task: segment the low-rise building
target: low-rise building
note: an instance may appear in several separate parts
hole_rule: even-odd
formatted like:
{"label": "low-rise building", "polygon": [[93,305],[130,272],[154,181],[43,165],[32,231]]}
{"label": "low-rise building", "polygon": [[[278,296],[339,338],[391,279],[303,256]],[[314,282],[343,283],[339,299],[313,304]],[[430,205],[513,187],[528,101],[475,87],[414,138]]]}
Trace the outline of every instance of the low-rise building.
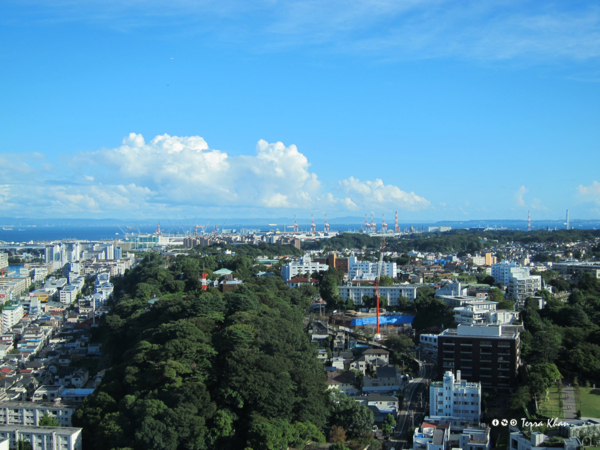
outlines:
{"label": "low-rise building", "polygon": [[329,269],[328,265],[317,262],[311,261],[310,255],[305,255],[300,261],[294,262],[289,263],[282,266],[281,274],[284,281],[287,281],[291,279],[300,275],[308,274],[310,275],[315,272],[325,272]]}
{"label": "low-rise building", "polygon": [[394,392],[399,391],[402,385],[402,376],[395,366],[380,366],[376,368],[376,377],[365,376],[363,379],[363,392],[367,393],[374,392]]}
{"label": "low-rise building", "polygon": [[336,389],[348,395],[357,395],[359,391],[356,386],[356,375],[351,371],[346,371],[346,372],[335,370],[337,371],[327,371],[327,381],[328,389]]}
{"label": "low-rise building", "polygon": [[[416,298],[416,294],[418,286],[407,284],[405,285],[381,286],[379,287],[380,297],[386,299],[389,306],[398,306],[400,297],[406,297],[410,305]],[[346,301],[351,302],[355,305],[362,305],[364,296],[374,297],[375,293],[375,286],[366,286],[344,285],[338,287],[339,295]]]}
{"label": "low-rise building", "polygon": [[476,450],[490,450],[492,446],[491,444],[490,429],[486,427],[473,427],[464,429],[459,438],[459,447],[463,449]]}
{"label": "low-rise building", "polygon": [[76,408],[75,405],[71,405],[56,401],[54,402],[18,402],[6,401],[0,403],[0,425],[12,425],[39,426],[39,420],[46,414],[57,419],[61,426],[72,426],[71,418]]}
{"label": "low-rise building", "polygon": [[16,425],[0,425],[0,438],[9,439],[11,449],[16,449],[19,441],[29,442],[33,450],[53,450],[57,449],[66,450],[82,450],[82,443],[81,428],[63,427],[39,427]]}
{"label": "low-rise building", "polygon": [[[578,438],[581,440],[587,436],[600,436],[600,419],[596,418],[588,418],[590,419],[572,420],[561,420],[561,424],[559,427],[559,432],[561,436],[568,438]],[[581,442],[585,445],[590,445],[586,442]]]}
{"label": "low-rise building", "polygon": [[[545,444],[552,439],[540,432],[533,432],[519,431],[510,433],[510,441],[509,450],[545,450],[548,448]],[[554,448],[563,448],[563,450],[579,450],[582,444],[580,440],[574,437],[562,440],[562,446],[559,446],[561,442],[552,442]]]}
{"label": "low-rise building", "polygon": [[442,425],[436,425],[423,422],[420,429],[417,427],[414,432],[413,439],[413,450],[446,450],[450,439],[450,427],[448,424]]}
{"label": "low-rise building", "polygon": [[387,395],[375,393],[364,396],[357,397],[355,398],[356,402],[364,405],[368,407],[375,407],[383,414],[391,414],[395,416],[399,410],[399,401],[397,397],[391,395]]}

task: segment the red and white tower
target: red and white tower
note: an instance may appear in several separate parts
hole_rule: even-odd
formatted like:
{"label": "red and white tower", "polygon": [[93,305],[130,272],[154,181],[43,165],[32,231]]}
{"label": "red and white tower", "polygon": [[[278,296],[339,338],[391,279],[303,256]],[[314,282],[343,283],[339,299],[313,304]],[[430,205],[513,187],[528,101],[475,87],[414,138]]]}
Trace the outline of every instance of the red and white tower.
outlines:
{"label": "red and white tower", "polygon": [[398,214],[396,210],[395,215],[395,229],[394,227],[395,233],[399,233],[400,231],[398,220]]}
{"label": "red and white tower", "polygon": [[531,231],[531,222],[530,211],[528,211],[528,231]]}
{"label": "red and white tower", "polygon": [[373,232],[376,232],[376,225],[373,218],[373,212],[371,215],[371,228]]}
{"label": "red and white tower", "polygon": [[298,233],[299,232],[299,228],[296,220],[296,215],[294,215],[294,222],[293,229],[294,233]]}
{"label": "red and white tower", "polygon": [[383,234],[384,233],[388,232],[387,231],[388,226],[384,218],[384,214],[382,214],[382,226],[381,226]]}
{"label": "red and white tower", "polygon": [[313,219],[313,214],[311,214],[311,233],[316,233],[316,226]]}
{"label": "red and white tower", "polygon": [[330,227],[327,221],[327,216],[325,213],[325,219],[324,230],[325,232],[329,232],[330,231]]}

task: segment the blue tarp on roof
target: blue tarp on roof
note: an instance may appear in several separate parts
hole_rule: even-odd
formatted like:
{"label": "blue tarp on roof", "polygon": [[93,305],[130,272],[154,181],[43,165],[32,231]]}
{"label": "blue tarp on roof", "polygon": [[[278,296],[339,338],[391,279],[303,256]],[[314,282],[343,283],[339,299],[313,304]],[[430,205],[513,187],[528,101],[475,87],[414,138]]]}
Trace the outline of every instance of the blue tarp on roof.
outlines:
{"label": "blue tarp on roof", "polygon": [[[380,325],[385,325],[383,324],[398,326],[405,324],[412,324],[413,320],[415,316],[410,316],[405,315],[401,316],[380,316],[379,321]],[[372,325],[376,324],[376,316],[366,318],[360,318],[352,319],[351,323],[351,327],[360,326]]]}

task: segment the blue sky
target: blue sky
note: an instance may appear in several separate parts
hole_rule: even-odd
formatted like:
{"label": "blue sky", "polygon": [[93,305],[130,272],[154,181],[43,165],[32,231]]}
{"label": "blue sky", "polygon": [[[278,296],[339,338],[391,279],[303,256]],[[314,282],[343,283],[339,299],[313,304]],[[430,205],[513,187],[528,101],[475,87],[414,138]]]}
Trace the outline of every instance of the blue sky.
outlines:
{"label": "blue sky", "polygon": [[298,1],[76,0],[3,0],[0,10],[0,217],[165,217],[186,214],[202,217],[309,217],[311,213],[336,217],[386,214],[388,224],[397,210],[402,220],[526,219],[528,209],[534,219],[558,219],[570,208],[572,218],[600,218],[600,6],[595,2],[392,0]]}

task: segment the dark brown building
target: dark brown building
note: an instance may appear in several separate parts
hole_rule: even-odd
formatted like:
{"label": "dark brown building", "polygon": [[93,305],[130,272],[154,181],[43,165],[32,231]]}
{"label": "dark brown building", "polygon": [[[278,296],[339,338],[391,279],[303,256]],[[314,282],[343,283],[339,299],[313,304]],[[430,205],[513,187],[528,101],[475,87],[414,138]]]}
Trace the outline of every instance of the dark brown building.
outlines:
{"label": "dark brown building", "polygon": [[518,327],[508,326],[472,326],[460,325],[455,329],[447,329],[438,336],[438,380],[442,380],[444,372],[460,370],[463,378],[469,381],[481,382],[483,390],[508,391],[517,386],[517,378],[520,361],[520,333]]}
{"label": "dark brown building", "polygon": [[317,262],[323,264],[333,267],[337,270],[347,274],[349,271],[349,262],[348,258],[338,258],[335,253],[331,253],[325,258],[318,258],[313,260],[313,262]]}

